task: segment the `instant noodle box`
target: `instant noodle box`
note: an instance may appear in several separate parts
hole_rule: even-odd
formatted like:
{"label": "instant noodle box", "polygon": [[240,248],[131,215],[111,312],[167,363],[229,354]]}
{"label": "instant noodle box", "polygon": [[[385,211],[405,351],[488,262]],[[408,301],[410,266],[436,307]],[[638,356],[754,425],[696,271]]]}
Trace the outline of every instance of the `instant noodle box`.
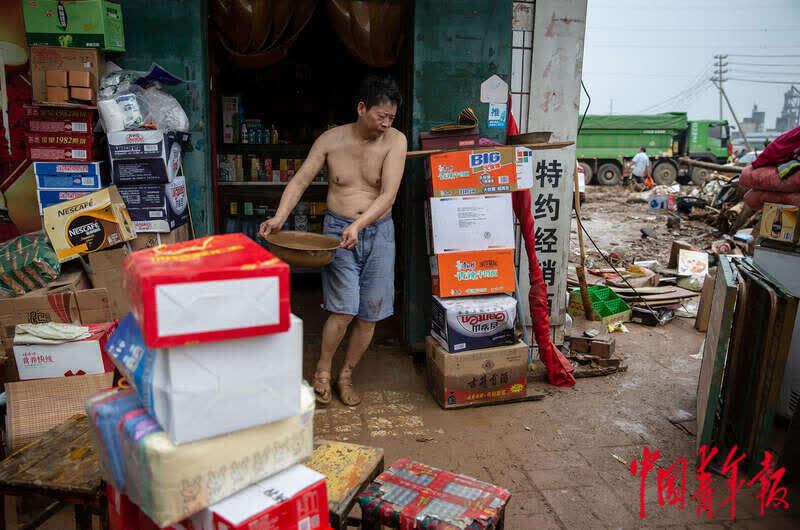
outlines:
{"label": "instant noodle box", "polygon": [[432,288],[432,294],[444,298],[462,296],[482,295],[515,292],[514,249],[495,250],[443,253],[430,256]]}
{"label": "instant noodle box", "polygon": [[132,222],[116,187],[112,186],[79,198],[61,203],[43,209],[45,230],[60,262],[68,261],[86,253],[92,252],[113,246],[136,238]]}
{"label": "instant noodle box", "polygon": [[123,286],[128,295],[133,313],[141,326],[146,345],[151,348],[173,347],[194,342],[208,342],[249,337],[288,331],[290,323],[289,266],[242,233],[206,237],[186,242],[160,246],[136,252],[128,256],[123,265]]}
{"label": "instant noodle box", "polygon": [[532,187],[533,181],[533,153],[529,148],[512,146],[471,150],[453,151],[430,155],[428,162],[429,190],[433,197],[439,197],[504,193]]}
{"label": "instant noodle box", "polygon": [[433,296],[431,319],[431,335],[445,348],[451,352],[465,351],[511,344],[515,344],[515,329],[517,302],[512,296],[502,294],[490,296],[462,297],[445,299]]}

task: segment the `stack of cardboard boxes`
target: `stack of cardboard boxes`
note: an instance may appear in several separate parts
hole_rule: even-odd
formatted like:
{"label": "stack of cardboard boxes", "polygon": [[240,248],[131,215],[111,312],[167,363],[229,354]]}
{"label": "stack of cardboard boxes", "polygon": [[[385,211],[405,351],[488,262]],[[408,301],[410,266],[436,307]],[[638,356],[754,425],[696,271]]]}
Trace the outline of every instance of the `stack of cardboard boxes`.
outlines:
{"label": "stack of cardboard boxes", "polygon": [[329,529],[325,482],[323,476],[296,464],[312,455],[314,400],[312,391],[302,381],[302,321],[289,312],[289,267],[243,234],[229,234],[147,249],[127,256],[123,268],[123,282],[132,310],[107,341],[107,354],[133,389],[116,389],[98,394],[87,402],[87,411],[96,436],[104,477],[111,488],[109,498],[112,526],[117,530],[176,526],[190,516],[195,529],[266,527],[289,503],[303,509],[289,509],[285,516],[299,518],[287,527]]}
{"label": "stack of cardboard boxes", "polygon": [[434,397],[444,408],[462,407],[524,397],[527,389],[527,346],[515,338],[516,300],[508,294],[515,291],[514,248],[516,244],[511,192],[531,187],[533,179],[533,153],[528,148],[498,146],[493,148],[446,152],[430,156],[428,163],[429,198],[427,212],[433,298],[431,335],[426,342],[429,386]]}

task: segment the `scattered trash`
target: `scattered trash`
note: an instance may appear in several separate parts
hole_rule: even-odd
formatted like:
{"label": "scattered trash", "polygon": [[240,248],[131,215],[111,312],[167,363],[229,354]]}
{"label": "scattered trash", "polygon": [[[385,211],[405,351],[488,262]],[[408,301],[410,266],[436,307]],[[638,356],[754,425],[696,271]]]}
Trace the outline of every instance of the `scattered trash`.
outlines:
{"label": "scattered trash", "polygon": [[613,458],[623,464],[627,466],[629,466],[629,464],[626,460],[619,456],[613,453],[610,453]]}
{"label": "scattered trash", "polygon": [[530,431],[532,430],[531,427],[527,426],[523,426],[523,427],[526,431]]}
{"label": "scattered trash", "polygon": [[586,330],[582,333],[587,337],[590,338],[593,338],[599,335],[600,331],[596,329],[592,328]]}
{"label": "scattered trash", "polygon": [[608,324],[608,329],[609,333],[628,333],[629,331],[627,327],[621,322],[616,322]]}
{"label": "scattered trash", "polygon": [[425,435],[421,435],[417,437],[416,436],[415,441],[424,443],[425,442],[435,441],[434,440],[436,439],[432,436]]}
{"label": "scattered trash", "polygon": [[724,240],[718,240],[713,242],[711,246],[712,252],[719,255],[722,254],[730,254],[733,250],[733,245],[730,241]]}
{"label": "scattered trash", "polygon": [[642,235],[642,238],[650,237],[651,238],[657,238],[657,235],[653,229],[648,227],[643,227],[639,229]]}

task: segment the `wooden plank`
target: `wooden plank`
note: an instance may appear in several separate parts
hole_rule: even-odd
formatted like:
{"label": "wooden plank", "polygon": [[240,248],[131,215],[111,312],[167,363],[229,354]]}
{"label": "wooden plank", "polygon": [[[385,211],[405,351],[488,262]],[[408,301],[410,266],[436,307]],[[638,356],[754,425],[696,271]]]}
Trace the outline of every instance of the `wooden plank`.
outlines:
{"label": "wooden plank", "polygon": [[76,496],[96,496],[101,486],[99,462],[95,454],[87,417],[83,415],[76,415],[57,427],[44,434],[41,438],[17,451],[0,463],[0,488],[7,491],[19,488],[23,491],[38,490],[45,494],[51,493]]}
{"label": "wooden plank", "polygon": [[698,331],[703,332],[707,331],[714,291],[715,282],[716,276],[707,275],[704,281],[695,322],[695,329]]}
{"label": "wooden plank", "polygon": [[729,258],[722,256],[718,265],[709,323],[703,348],[703,354],[697,390],[697,432],[696,447],[713,444],[714,425],[717,415],[722,379],[733,323],[733,315],[737,292],[737,281]]}
{"label": "wooden plank", "polygon": [[306,466],[326,476],[330,512],[336,515],[339,524],[344,521],[354,505],[358,494],[383,470],[383,450],[379,448],[326,440],[316,439],[315,444],[315,449],[310,459],[304,462]]}

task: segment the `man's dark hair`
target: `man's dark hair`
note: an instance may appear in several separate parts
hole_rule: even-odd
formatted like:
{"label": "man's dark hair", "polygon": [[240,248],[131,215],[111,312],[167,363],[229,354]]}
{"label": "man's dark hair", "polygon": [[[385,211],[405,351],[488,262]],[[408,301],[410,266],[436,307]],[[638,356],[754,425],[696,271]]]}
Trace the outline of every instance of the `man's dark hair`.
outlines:
{"label": "man's dark hair", "polygon": [[386,102],[394,103],[399,107],[402,101],[402,97],[397,83],[391,76],[387,75],[370,74],[363,79],[359,87],[357,98],[357,102],[364,102],[367,108]]}
{"label": "man's dark hair", "polygon": [[646,148],[642,146],[641,148],[640,146],[640,151],[644,153],[646,153]]}

